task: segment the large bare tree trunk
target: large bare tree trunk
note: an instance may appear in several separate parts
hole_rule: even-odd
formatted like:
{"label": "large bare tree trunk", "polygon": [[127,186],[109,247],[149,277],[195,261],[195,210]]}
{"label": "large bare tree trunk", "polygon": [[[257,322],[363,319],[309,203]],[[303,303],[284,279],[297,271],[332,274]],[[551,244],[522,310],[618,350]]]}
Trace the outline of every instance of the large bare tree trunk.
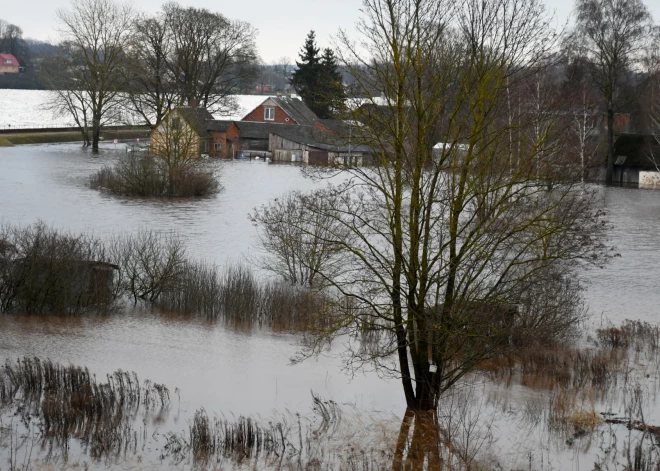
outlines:
{"label": "large bare tree trunk", "polygon": [[99,148],[100,135],[101,129],[101,119],[98,115],[94,116],[92,126],[92,152],[98,152]]}
{"label": "large bare tree trunk", "polygon": [[612,102],[608,103],[607,116],[607,158],[606,179],[606,183],[610,186],[613,182],[614,153],[614,113],[613,108],[611,103]]}

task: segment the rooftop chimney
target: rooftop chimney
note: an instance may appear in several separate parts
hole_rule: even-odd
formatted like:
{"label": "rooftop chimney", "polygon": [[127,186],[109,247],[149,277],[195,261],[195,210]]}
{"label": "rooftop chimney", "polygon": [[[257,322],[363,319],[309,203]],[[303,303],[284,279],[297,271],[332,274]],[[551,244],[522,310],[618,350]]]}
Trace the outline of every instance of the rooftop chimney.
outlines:
{"label": "rooftop chimney", "polygon": [[282,96],[282,92],[281,89],[278,89],[277,92],[277,96],[280,97]]}
{"label": "rooftop chimney", "polygon": [[195,108],[199,106],[199,102],[197,99],[193,98],[189,98],[188,102],[188,106],[192,108]]}

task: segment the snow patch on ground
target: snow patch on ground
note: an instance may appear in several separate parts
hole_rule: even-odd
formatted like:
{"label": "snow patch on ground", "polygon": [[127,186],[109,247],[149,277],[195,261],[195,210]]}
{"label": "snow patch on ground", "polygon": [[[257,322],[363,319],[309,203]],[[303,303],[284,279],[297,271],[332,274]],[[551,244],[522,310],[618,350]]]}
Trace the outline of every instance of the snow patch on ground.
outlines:
{"label": "snow patch on ground", "polygon": [[[52,104],[54,93],[50,91],[38,90],[22,90],[0,89],[0,129],[71,127],[76,125],[70,115],[55,114]],[[240,120],[247,114],[253,110],[269,97],[265,95],[234,95],[230,98],[235,101],[235,106],[230,106],[231,112],[213,114],[216,119],[231,120]]]}

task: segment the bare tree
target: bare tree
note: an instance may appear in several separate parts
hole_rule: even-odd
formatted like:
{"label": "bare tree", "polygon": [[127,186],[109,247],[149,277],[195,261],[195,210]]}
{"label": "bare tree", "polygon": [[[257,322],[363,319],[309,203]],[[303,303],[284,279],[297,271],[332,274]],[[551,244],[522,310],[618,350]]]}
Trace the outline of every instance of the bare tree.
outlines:
{"label": "bare tree", "polygon": [[606,183],[612,184],[614,160],[614,117],[617,96],[623,76],[638,64],[646,42],[653,36],[653,25],[651,15],[642,0],[576,0],[576,37],[591,63],[591,75],[605,102],[607,118],[607,144]]}
{"label": "bare tree", "polygon": [[569,65],[569,76],[564,86],[565,91],[568,98],[568,105],[570,118],[567,124],[573,139],[566,139],[569,143],[569,153],[574,155],[579,164],[583,181],[593,167],[597,164],[596,160],[598,151],[602,149],[601,144],[601,131],[603,127],[603,117],[602,108],[599,104],[598,94],[588,73],[588,67],[581,59],[577,58],[574,64]]}
{"label": "bare tree", "polygon": [[172,52],[172,37],[165,20],[162,16],[147,18],[142,18],[135,23],[134,30],[126,57],[125,68],[127,88],[127,101],[130,108],[139,115],[149,125],[153,127],[158,126],[164,117],[178,101],[178,96],[175,80],[168,66],[168,61]]}
{"label": "bare tree", "polygon": [[256,31],[249,23],[228,19],[218,13],[213,13],[205,9],[182,7],[175,3],[169,3],[164,6],[165,22],[171,33],[172,49],[168,57],[168,67],[176,83],[180,104],[197,104],[212,109],[222,108],[233,88],[239,85],[247,74],[252,75],[255,71],[251,66],[257,59],[255,42]]}
{"label": "bare tree", "polygon": [[12,24],[0,19],[0,52],[9,53],[18,56],[22,53],[23,31],[19,26]]}
{"label": "bare tree", "polygon": [[68,47],[61,49],[65,54],[53,65],[65,74],[65,90],[69,90],[73,93],[64,92],[60,93],[63,109],[74,110],[69,104],[71,94],[81,97],[89,111],[92,135],[91,142],[93,150],[98,151],[100,133],[105,121],[112,114],[118,111],[120,93],[125,84],[125,79],[122,68],[125,57],[124,51],[130,36],[134,14],[133,10],[129,5],[116,3],[111,0],[72,0],[71,10],[58,10],[58,17],[63,26],[62,34]]}
{"label": "bare tree", "polygon": [[[347,344],[347,366],[357,368],[367,365],[401,380],[406,402],[411,409],[434,410],[442,394],[483,360],[506,350],[520,326],[534,325],[538,332],[562,332],[580,319],[580,314],[571,310],[561,317],[550,308],[532,322],[521,306],[532,288],[541,296],[552,295],[540,288],[558,273],[567,277],[580,261],[599,263],[604,255],[601,214],[592,207],[592,195],[572,185],[568,175],[563,175],[565,183],[548,191],[547,180],[555,181],[561,165],[553,165],[554,153],[544,152],[550,133],[544,131],[534,140],[534,119],[521,119],[511,134],[507,117],[507,89],[521,87],[521,83],[544,66],[549,51],[557,44],[541,3],[535,0],[470,0],[463,2],[427,0],[365,0],[360,25],[361,41],[354,42],[345,34],[340,35],[342,61],[354,76],[367,103],[347,110],[347,118],[363,124],[351,128],[353,143],[371,146],[374,164],[368,167],[342,166],[332,170],[344,172],[345,182],[310,195],[305,202],[308,213],[332,221],[324,241],[341,248],[342,263],[339,273],[320,270],[318,275],[340,299],[327,324],[310,335],[297,360],[318,353],[328,341],[339,335],[360,336],[366,329],[381,332],[373,349]],[[515,163],[510,160],[511,139],[519,151]],[[322,170],[309,171],[320,177],[327,174]]]}
{"label": "bare tree", "polygon": [[43,82],[51,92],[51,96],[46,105],[56,116],[67,117],[72,119],[81,134],[83,147],[87,147],[91,145],[90,131],[92,118],[91,102],[88,93],[82,89],[74,82],[69,70],[72,66],[71,61],[70,43],[65,42],[58,45],[56,54],[44,60],[41,73],[41,78]]}
{"label": "bare tree", "polygon": [[[261,267],[280,276],[289,283],[313,287],[321,285],[324,279],[318,274],[322,272],[326,275],[340,272],[343,259],[339,245],[332,243],[329,239],[341,233],[344,228],[323,211],[309,211],[310,203],[306,201],[307,196],[300,192],[291,192],[254,211],[249,218],[260,228],[259,235],[260,244],[263,250],[263,257],[257,260]],[[322,205],[333,206],[332,195],[328,194],[326,199],[315,202],[315,206]]]}
{"label": "bare tree", "polygon": [[275,71],[279,74],[284,77],[288,77],[289,71],[291,70],[293,62],[291,58],[287,56],[281,56],[278,60],[274,62]]}

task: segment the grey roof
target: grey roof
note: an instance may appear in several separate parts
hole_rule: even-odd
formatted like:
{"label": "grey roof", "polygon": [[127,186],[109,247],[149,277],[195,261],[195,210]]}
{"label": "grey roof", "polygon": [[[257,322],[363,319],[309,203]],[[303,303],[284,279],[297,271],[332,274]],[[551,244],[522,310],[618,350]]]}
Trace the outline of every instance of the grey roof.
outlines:
{"label": "grey roof", "polygon": [[279,136],[291,141],[319,149],[334,152],[346,152],[350,151],[359,152],[370,152],[371,150],[367,145],[350,145],[347,139],[318,129],[313,126],[285,126],[270,132],[273,134]]}
{"label": "grey roof", "polygon": [[218,120],[212,119],[207,122],[207,130],[211,131],[226,132],[234,121],[228,120]]}
{"label": "grey roof", "polygon": [[214,119],[211,113],[205,108],[179,107],[177,110],[182,118],[190,125],[199,136],[208,136],[207,122]]}
{"label": "grey roof", "polygon": [[288,124],[264,123],[262,122],[236,121],[235,123],[240,132],[240,138],[257,139],[268,139],[271,132],[276,133],[285,128],[296,128],[301,127],[296,125]]}
{"label": "grey roof", "polygon": [[333,132],[336,134],[348,133],[349,129],[349,124],[341,120],[335,119],[319,119],[318,122],[326,128]]}

